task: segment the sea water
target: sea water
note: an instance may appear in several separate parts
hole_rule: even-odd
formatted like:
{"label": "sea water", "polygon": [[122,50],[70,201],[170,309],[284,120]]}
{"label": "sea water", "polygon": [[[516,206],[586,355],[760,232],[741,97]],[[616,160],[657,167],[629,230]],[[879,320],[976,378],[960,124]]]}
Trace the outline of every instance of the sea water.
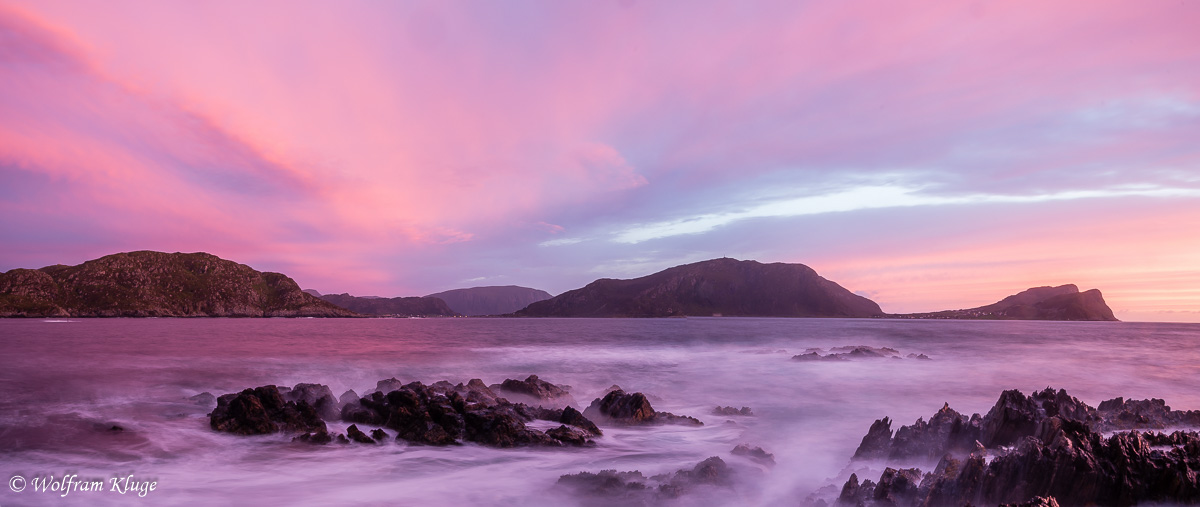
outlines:
{"label": "sea water", "polygon": [[[1092,406],[1108,398],[1163,398],[1175,409],[1200,409],[1200,324],[717,318],[678,319],[0,319],[0,474],[10,485],[0,488],[0,505],[572,505],[586,500],[555,485],[563,473],[638,470],[647,476],[689,468],[708,457],[719,456],[734,468],[734,486],[696,491],[665,503],[676,505],[796,505],[818,488],[839,487],[851,470],[849,458],[874,419],[891,416],[894,428],[934,414],[945,402],[962,413],[986,413],[1004,389],[1062,388]],[[219,395],[265,384],[326,383],[337,396],[349,389],[365,395],[382,379],[464,382],[477,377],[490,384],[532,375],[569,388],[581,410],[612,385],[647,394],[655,409],[700,418],[704,426],[608,427],[593,447],[492,449],[476,445],[430,447],[391,442],[381,446],[292,444],[290,435],[240,436],[215,432],[208,427],[208,410],[187,398],[203,392]],[[790,359],[812,348],[826,349],[851,345],[886,347],[932,358],[805,362]],[[773,467],[729,452],[743,442],[775,454]],[[717,406],[751,407],[754,416],[714,415]],[[330,422],[330,430],[343,432],[347,424]]]}

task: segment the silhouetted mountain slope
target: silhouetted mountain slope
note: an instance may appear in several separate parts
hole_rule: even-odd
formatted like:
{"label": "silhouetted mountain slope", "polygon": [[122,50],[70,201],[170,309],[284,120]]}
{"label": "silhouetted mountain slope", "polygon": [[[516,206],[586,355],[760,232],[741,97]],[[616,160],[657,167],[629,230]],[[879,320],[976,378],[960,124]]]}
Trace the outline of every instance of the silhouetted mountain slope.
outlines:
{"label": "silhouetted mountain slope", "polygon": [[674,267],[651,275],[629,280],[602,279],[547,300],[534,303],[514,315],[537,317],[650,317],[695,316],[859,317],[879,316],[883,314],[877,304],[819,276],[814,270],[801,264],[769,263],[722,258]]}
{"label": "silhouetted mountain slope", "polygon": [[895,315],[901,318],[941,319],[986,319],[1009,320],[1061,320],[1084,321],[1117,321],[1112,311],[1105,302],[1099,290],[1093,289],[1081,293],[1073,283],[1056,287],[1035,287],[1005,298],[997,303],[976,308],[961,310],[951,310],[929,313]]}
{"label": "silhouetted mountain slope", "polygon": [[38,269],[13,269],[0,275],[0,316],[46,317],[51,316],[96,317],[303,317],[347,317],[355,314],[302,292],[294,281],[283,274],[257,271],[247,266],[205,253],[168,253],[148,251],[137,251],[110,255],[74,266],[56,265]]}
{"label": "silhouetted mountain slope", "polygon": [[457,289],[431,294],[426,297],[434,297],[442,299],[454,311],[460,314],[471,316],[508,314],[524,308],[530,304],[539,301],[549,299],[553,295],[541,290],[510,285],[508,286],[492,286]]}

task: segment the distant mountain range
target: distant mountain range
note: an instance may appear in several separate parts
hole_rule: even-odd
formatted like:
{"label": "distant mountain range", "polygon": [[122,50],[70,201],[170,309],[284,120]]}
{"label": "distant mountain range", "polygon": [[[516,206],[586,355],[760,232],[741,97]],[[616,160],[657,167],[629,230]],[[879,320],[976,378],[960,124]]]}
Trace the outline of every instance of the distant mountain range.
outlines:
{"label": "distant mountain range", "polygon": [[451,290],[428,295],[431,298],[441,298],[451,309],[460,314],[470,316],[497,315],[509,314],[521,309],[533,303],[551,298],[552,295],[542,290],[509,285],[507,286],[490,286]]}
{"label": "distant mountain range", "polygon": [[441,299],[433,297],[397,297],[393,298],[373,297],[360,297],[352,296],[347,293],[339,294],[322,294],[314,290],[304,290],[306,292],[335,305],[364,315],[414,317],[453,316],[459,315]]}
{"label": "distant mountain range", "polygon": [[885,314],[875,302],[853,293],[801,264],[765,263],[722,258],[678,266],[632,280],[602,279],[552,298],[545,291],[513,286],[458,289],[420,297],[379,298],[301,291],[295,282],[283,274],[264,272],[205,253],[170,253],[141,251],[108,255],[76,266],[55,265],[39,269],[14,269],[0,274],[0,317],[351,317],[367,315],[421,316],[487,315],[505,314],[522,317],[653,317],[724,316],[958,319],[1080,320],[1117,321],[1098,290],[1079,291],[1075,285],[1033,288],[979,308],[912,314]]}
{"label": "distant mountain range", "polygon": [[938,312],[894,315],[899,318],[940,319],[1039,320],[1106,321],[1117,321],[1112,311],[1105,302],[1100,291],[1096,289],[1080,292],[1076,285],[1069,284],[1055,287],[1048,286],[1031,288],[1006,298],[996,303],[971,309],[942,311]]}
{"label": "distant mountain range", "polygon": [[764,263],[723,258],[674,267],[646,276],[629,280],[602,279],[550,299],[534,303],[514,314],[526,317],[644,317],[713,316],[833,317],[860,318],[881,316],[885,314],[876,303],[818,275],[814,270],[802,264]]}
{"label": "distant mountain range", "polygon": [[294,281],[283,274],[257,271],[249,267],[205,253],[171,253],[136,251],[105,256],[76,266],[55,265],[39,269],[14,269],[0,274],[0,316],[16,317],[350,317],[356,314],[302,292]]}

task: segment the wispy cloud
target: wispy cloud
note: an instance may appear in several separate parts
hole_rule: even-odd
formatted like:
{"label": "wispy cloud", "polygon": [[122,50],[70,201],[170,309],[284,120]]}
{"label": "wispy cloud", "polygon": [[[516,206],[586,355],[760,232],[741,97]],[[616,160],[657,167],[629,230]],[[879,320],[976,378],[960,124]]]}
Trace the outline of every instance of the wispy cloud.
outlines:
{"label": "wispy cloud", "polygon": [[834,193],[780,200],[755,204],[740,210],[638,225],[616,234],[613,241],[634,244],[656,239],[689,234],[699,234],[740,221],[759,218],[792,217],[888,208],[1007,203],[1017,204],[1087,199],[1127,197],[1200,197],[1200,188],[1163,188],[1149,185],[1119,188],[1069,191],[1031,195],[973,194],[946,196],[923,193],[921,187],[887,186],[865,186]]}

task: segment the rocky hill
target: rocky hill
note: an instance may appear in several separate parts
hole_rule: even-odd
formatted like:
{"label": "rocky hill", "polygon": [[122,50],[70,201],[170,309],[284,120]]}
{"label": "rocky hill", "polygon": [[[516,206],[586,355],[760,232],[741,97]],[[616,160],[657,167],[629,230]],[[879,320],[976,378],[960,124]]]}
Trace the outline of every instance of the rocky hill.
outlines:
{"label": "rocky hill", "polygon": [[996,303],[971,309],[942,311],[930,313],[896,315],[901,318],[943,319],[1042,320],[1101,321],[1117,321],[1112,311],[1106,304],[1100,291],[1096,289],[1081,292],[1074,283],[1055,287],[1035,287],[1007,297]]}
{"label": "rocky hill", "polygon": [[318,297],[323,300],[333,304],[365,315],[382,316],[420,317],[435,316],[454,316],[458,314],[448,306],[445,301],[435,297],[397,297],[393,298],[373,297],[358,297],[344,294],[323,294]]}
{"label": "rocky hill", "polygon": [[801,264],[763,263],[722,258],[674,267],[651,275],[629,280],[601,279],[553,298],[534,303],[514,314],[518,316],[541,317],[627,317],[722,316],[822,317],[869,317],[883,315],[880,307],[871,300],[854,294],[837,284],[821,277],[812,269]]}
{"label": "rocky hill", "polygon": [[553,295],[541,290],[510,285],[508,286],[492,286],[457,289],[431,294],[426,297],[434,297],[442,299],[451,309],[460,314],[472,316],[510,314],[535,302],[550,299]]}
{"label": "rocky hill", "polygon": [[205,253],[167,253],[148,251],[138,251],[109,255],[74,266],[57,265],[36,269],[16,269],[0,274],[0,316],[11,317],[342,317],[357,316],[353,313],[302,292],[294,280],[282,274],[257,271],[247,266]]}

